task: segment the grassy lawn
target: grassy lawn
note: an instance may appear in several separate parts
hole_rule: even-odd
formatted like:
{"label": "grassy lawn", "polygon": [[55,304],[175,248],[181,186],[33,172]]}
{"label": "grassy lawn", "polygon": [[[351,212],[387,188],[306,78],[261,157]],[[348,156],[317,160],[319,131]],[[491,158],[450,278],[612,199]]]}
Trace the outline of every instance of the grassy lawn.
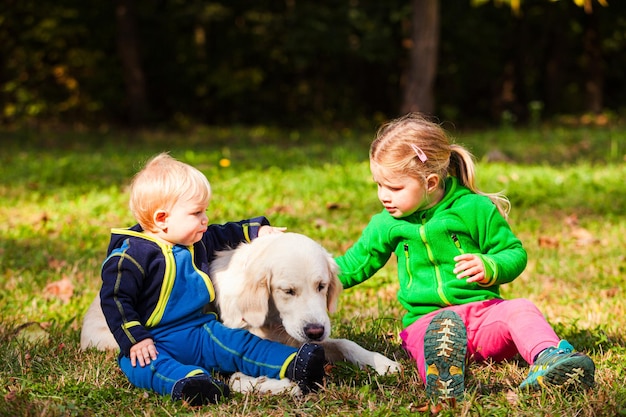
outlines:
{"label": "grassy lawn", "polygon": [[[430,415],[424,390],[415,369],[399,345],[401,308],[395,298],[397,287],[393,262],[364,284],[343,292],[334,321],[333,336],[347,338],[402,361],[406,369],[402,375],[381,377],[343,363],[333,367],[323,391],[299,400],[288,396],[234,395],[225,403],[196,410],[130,386],[116,366],[114,354],[78,351],[81,317],[99,288],[99,267],[104,257],[110,229],[134,224],[127,207],[126,184],[147,158],[161,151],[171,151],[172,155],[203,170],[211,182],[215,196],[209,209],[210,221],[217,223],[265,214],[277,225],[311,236],[337,256],[354,242],[371,216],[381,209],[368,168],[367,151],[374,132],[336,131],[282,131],[264,127],[250,128],[200,129],[186,133],[148,132],[133,134],[118,132],[0,132],[0,391],[0,416],[232,415],[245,416],[358,415],[365,416]],[[595,359],[597,385],[592,391],[569,393],[556,390],[528,393],[515,388],[526,377],[527,367],[523,360],[499,364],[473,364],[468,368],[466,399],[454,409],[442,409],[440,415],[536,416],[541,415],[604,416],[626,415],[626,342],[623,331],[626,326],[625,296],[626,246],[626,131],[623,127],[581,128],[548,127],[534,130],[495,130],[476,132],[454,132],[455,140],[468,146],[479,159],[478,180],[485,191],[505,191],[514,206],[509,220],[529,252],[529,265],[521,277],[501,289],[506,297],[528,297],[544,312],[559,334]],[[44,332],[17,330],[30,322],[42,324]],[[30,342],[15,334],[33,336]]]}

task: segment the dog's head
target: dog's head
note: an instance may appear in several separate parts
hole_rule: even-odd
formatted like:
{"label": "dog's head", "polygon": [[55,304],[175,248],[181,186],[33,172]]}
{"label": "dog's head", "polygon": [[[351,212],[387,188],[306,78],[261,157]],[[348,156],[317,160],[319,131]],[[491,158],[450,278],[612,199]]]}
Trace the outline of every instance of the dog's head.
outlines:
{"label": "dog's head", "polygon": [[300,343],[311,341],[321,341],[329,336],[331,328],[328,312],[334,312],[342,287],[338,277],[338,267],[331,255],[320,245],[306,236],[293,233],[282,233],[259,238],[248,245],[244,271],[245,283],[237,303],[245,322],[252,328],[281,328]]}

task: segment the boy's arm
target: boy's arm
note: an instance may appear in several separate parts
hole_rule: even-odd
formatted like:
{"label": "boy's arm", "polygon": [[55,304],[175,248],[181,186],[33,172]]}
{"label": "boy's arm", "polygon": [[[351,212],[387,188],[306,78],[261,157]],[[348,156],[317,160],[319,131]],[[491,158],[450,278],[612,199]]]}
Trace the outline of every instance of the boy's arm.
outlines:
{"label": "boy's arm", "polygon": [[203,240],[209,253],[221,250],[232,249],[236,247],[241,243],[246,242],[250,242],[258,237],[261,226],[269,226],[270,222],[266,217],[261,216],[245,220],[234,222],[230,222],[222,224],[213,224],[208,226],[207,232],[204,233]]}
{"label": "boy's arm", "polygon": [[126,257],[126,253],[114,253],[103,263],[101,274],[103,282],[100,292],[101,306],[109,327],[120,348],[122,354],[129,356],[131,347],[138,342],[153,337],[149,331],[143,326],[140,315],[134,306],[140,291],[140,284],[143,280],[143,272],[135,262]]}

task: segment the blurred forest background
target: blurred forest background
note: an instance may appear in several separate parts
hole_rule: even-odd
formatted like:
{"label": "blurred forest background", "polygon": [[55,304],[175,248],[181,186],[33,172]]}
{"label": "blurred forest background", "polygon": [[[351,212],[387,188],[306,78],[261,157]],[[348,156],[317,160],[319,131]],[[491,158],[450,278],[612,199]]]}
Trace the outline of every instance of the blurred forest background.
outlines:
{"label": "blurred forest background", "polygon": [[450,1],[428,0],[258,0],[252,1],[230,0],[2,0],[0,7],[0,122],[4,127],[75,126],[185,127],[196,124],[345,125],[373,124],[413,109],[437,115],[441,119],[483,126],[503,123],[524,123],[566,115],[591,115],[597,121],[622,117],[626,109],[626,0],[460,0]]}

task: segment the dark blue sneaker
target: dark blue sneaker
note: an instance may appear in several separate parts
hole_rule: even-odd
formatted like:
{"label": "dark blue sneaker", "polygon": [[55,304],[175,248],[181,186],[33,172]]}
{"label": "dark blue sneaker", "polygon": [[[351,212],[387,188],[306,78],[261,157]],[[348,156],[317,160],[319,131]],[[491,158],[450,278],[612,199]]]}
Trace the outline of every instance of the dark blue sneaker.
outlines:
{"label": "dark blue sneaker", "polygon": [[226,384],[214,379],[210,376],[205,374],[199,374],[194,376],[184,378],[177,381],[174,385],[171,396],[173,400],[182,400],[186,402],[191,406],[195,407],[219,402],[223,398],[228,397],[230,393],[230,389]]}
{"label": "dark blue sneaker", "polygon": [[286,376],[290,379],[298,384],[303,394],[307,394],[313,391],[317,391],[322,386],[325,373],[325,366],[326,362],[324,349],[322,345],[311,343],[305,343],[300,348],[293,360],[287,367]]}
{"label": "dark blue sneaker", "polygon": [[451,400],[462,400],[464,393],[464,382],[465,360],[467,348],[467,339],[465,326],[459,315],[453,311],[445,310],[434,316],[427,328],[424,338],[424,350],[426,370],[426,391],[429,398],[436,402]]}
{"label": "dark blue sneaker", "polygon": [[556,347],[550,347],[541,352],[532,366],[526,379],[521,383],[520,388],[527,388],[533,390],[543,387],[554,386],[560,386],[566,388],[591,388],[594,384],[595,365],[590,357],[574,350],[573,346],[563,339]]}

